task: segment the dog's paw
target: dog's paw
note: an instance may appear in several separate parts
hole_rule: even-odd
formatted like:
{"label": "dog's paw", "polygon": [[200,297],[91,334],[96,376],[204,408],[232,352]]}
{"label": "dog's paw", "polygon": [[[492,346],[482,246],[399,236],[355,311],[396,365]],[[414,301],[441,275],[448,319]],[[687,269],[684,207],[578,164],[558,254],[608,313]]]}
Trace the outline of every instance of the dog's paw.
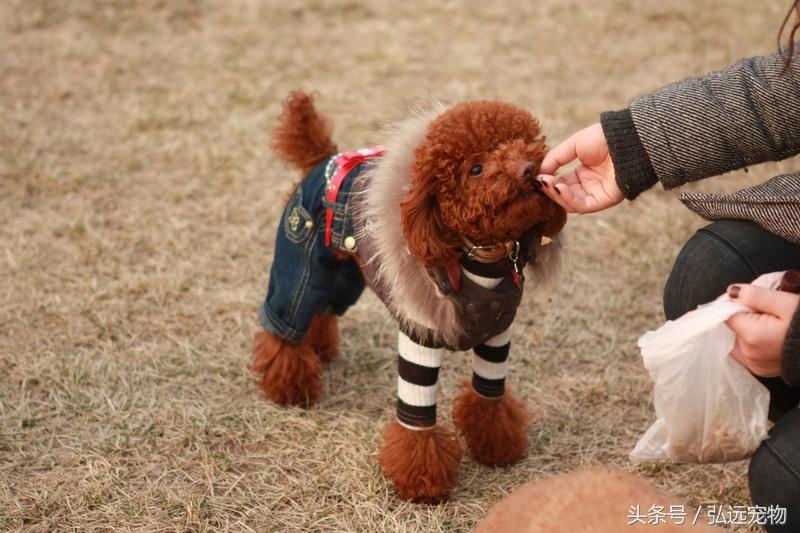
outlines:
{"label": "dog's paw", "polygon": [[252,352],[251,370],[261,374],[258,384],[271,400],[279,404],[289,404],[306,407],[313,405],[319,398],[322,387],[322,380],[319,359],[308,344],[295,345],[282,340],[265,331],[261,331],[255,336]]}
{"label": "dog's paw", "polygon": [[466,441],[469,455],[476,461],[487,465],[500,466],[512,463],[523,456],[527,447],[527,429],[529,422],[529,416],[523,402],[507,391],[500,399],[487,399],[476,394],[469,382],[464,382],[461,391],[453,401],[453,421]]}
{"label": "dog's paw", "polygon": [[437,426],[429,430],[412,430],[404,427],[396,421],[392,421],[384,429],[382,448],[377,458],[386,476],[391,480],[400,497],[413,502],[435,504],[447,500],[456,483],[461,455],[460,446],[454,432]]}

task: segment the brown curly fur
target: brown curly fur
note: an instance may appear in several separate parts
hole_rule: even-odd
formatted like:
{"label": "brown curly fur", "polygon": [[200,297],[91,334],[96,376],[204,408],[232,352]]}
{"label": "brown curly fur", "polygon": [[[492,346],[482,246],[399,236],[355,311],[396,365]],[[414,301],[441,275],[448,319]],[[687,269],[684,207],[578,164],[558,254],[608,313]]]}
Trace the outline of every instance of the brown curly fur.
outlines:
{"label": "brown curly fur", "polygon": [[324,159],[338,151],[337,145],[331,139],[332,126],[330,120],[315,109],[314,104],[314,96],[300,91],[292,91],[283,102],[283,111],[278,118],[278,122],[272,131],[270,146],[281,158],[295,166],[305,175]]}
{"label": "brown curly fur", "polygon": [[305,342],[311,347],[322,363],[327,363],[336,357],[339,353],[340,340],[337,317],[330,314],[319,314],[314,317],[305,338]]}
{"label": "brown curly fur", "polygon": [[318,400],[322,386],[320,362],[310,345],[304,343],[295,345],[281,339],[266,331],[260,331],[255,336],[252,349],[251,371],[262,374],[258,383],[271,400],[279,404],[289,404],[309,407]]}
{"label": "brown curly fur", "polygon": [[476,394],[469,382],[464,380],[461,390],[453,402],[453,420],[466,442],[469,455],[476,461],[488,465],[500,466],[509,464],[521,458],[527,447],[527,431],[529,416],[523,402],[514,396],[507,390],[502,398],[495,400],[484,398]]}
{"label": "brown curly fur", "polygon": [[[519,239],[523,233],[534,227],[541,235],[552,236],[560,231],[566,220],[566,212],[538,189],[534,179],[523,179],[521,171],[526,163],[533,163],[531,175],[535,177],[547,148],[538,123],[527,111],[503,102],[480,101],[459,104],[445,111],[430,124],[423,143],[415,149],[411,173],[412,188],[400,205],[403,228],[412,254],[424,264],[442,266],[453,259],[453,248],[460,246],[462,234],[479,243],[494,243],[509,239]],[[479,163],[483,166],[483,173],[477,177],[468,175],[472,166]]]}
{"label": "brown curly fur", "polygon": [[520,486],[494,506],[478,524],[475,533],[539,533],[589,531],[597,533],[615,533],[633,531],[649,531],[654,528],[663,533],[687,531],[701,532],[721,532],[721,529],[707,525],[702,519],[692,525],[693,510],[688,506],[682,507],[688,515],[683,526],[668,518],[658,525],[636,523],[628,525],[631,506],[638,506],[645,519],[652,506],[659,505],[668,510],[671,505],[684,505],[679,499],[666,495],[644,479],[622,472],[609,471],[601,466],[587,470],[579,471],[539,480]]}
{"label": "brown curly fur", "polygon": [[396,421],[389,422],[384,430],[382,447],[377,459],[386,475],[392,482],[399,495],[404,499],[419,503],[435,504],[447,500],[456,482],[461,454],[460,446],[453,432],[439,426],[428,430],[415,431],[405,428]]}

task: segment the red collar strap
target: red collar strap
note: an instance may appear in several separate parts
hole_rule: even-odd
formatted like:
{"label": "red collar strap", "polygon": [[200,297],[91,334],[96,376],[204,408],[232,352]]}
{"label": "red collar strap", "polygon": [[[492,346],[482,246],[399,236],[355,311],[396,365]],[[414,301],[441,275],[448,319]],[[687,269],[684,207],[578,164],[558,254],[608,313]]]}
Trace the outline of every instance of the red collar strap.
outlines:
{"label": "red collar strap", "polygon": [[[367,160],[384,155],[384,148],[381,146],[375,146],[371,148],[341,153],[334,161],[337,168],[326,191],[325,196],[326,200],[331,204],[335,203],[342,184],[349,173],[357,166]],[[331,243],[332,225],[334,216],[334,212],[333,208],[326,208],[326,215],[325,240],[325,246],[330,247]]]}

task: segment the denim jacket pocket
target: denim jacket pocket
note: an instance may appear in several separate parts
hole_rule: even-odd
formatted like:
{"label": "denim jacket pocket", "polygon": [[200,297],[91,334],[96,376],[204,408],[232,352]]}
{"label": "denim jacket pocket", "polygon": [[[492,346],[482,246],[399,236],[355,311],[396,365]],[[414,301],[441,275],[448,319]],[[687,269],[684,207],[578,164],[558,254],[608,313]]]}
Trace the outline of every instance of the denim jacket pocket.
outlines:
{"label": "denim jacket pocket", "polygon": [[298,244],[304,242],[311,235],[314,224],[313,220],[309,213],[302,205],[303,193],[302,188],[298,186],[296,190],[292,195],[286,207],[284,222],[284,229],[287,239],[294,243]]}

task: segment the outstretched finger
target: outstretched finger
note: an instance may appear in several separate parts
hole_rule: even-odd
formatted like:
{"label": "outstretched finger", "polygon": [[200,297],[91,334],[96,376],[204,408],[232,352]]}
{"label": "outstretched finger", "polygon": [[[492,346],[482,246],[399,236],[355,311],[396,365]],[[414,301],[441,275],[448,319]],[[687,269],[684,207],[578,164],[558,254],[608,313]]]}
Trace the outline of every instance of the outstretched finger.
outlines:
{"label": "outstretched finger", "polygon": [[540,166],[540,173],[545,174],[554,175],[559,168],[572,162],[577,158],[577,147],[576,140],[577,134],[573,134],[567,139],[555,147],[546,154]]}
{"label": "outstretched finger", "polygon": [[568,172],[558,176],[539,176],[539,181],[542,185],[542,192],[546,194],[552,200],[570,213],[576,213],[576,208],[575,195],[565,183],[575,181],[570,179],[570,175],[574,177],[575,171],[571,170]]}
{"label": "outstretched finger", "polygon": [[559,189],[557,189],[554,185],[560,182],[561,177],[541,175],[536,178],[542,184],[541,191],[552,200],[563,208],[568,212],[574,212],[573,208],[566,200]]}
{"label": "outstretched finger", "polygon": [[561,175],[550,177],[545,177],[545,182],[548,186],[543,189],[552,198],[570,212],[584,214],[595,212],[606,208],[591,191],[587,184],[592,185],[592,179],[581,178],[581,173],[585,171],[584,167],[579,166]]}

